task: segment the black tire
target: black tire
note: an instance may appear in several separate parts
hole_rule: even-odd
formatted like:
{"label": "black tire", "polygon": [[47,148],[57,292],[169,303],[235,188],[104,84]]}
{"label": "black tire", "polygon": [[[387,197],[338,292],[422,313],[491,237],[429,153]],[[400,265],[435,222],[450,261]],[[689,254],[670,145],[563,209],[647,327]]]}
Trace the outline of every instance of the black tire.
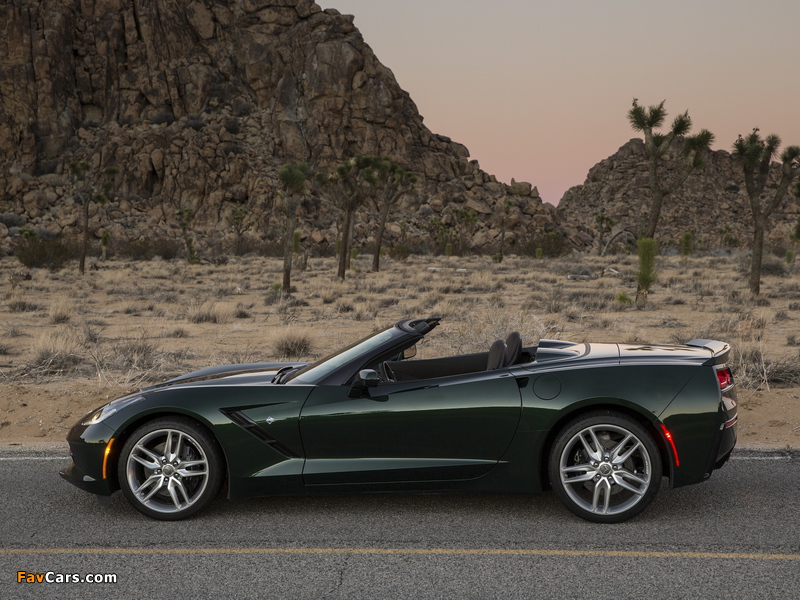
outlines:
{"label": "black tire", "polygon": [[609,411],[596,411],[582,415],[569,423],[559,432],[552,446],[549,458],[549,476],[554,491],[564,505],[577,516],[593,522],[613,523],[625,521],[641,513],[654,498],[660,486],[662,474],[662,462],[660,453],[650,433],[637,421],[626,415]]}
{"label": "black tire", "polygon": [[122,492],[133,507],[149,517],[159,520],[179,520],[192,516],[208,505],[217,495],[224,481],[225,470],[222,452],[216,440],[201,426],[191,419],[180,417],[162,417],[149,422],[136,429],[123,446],[118,463],[118,476]]}

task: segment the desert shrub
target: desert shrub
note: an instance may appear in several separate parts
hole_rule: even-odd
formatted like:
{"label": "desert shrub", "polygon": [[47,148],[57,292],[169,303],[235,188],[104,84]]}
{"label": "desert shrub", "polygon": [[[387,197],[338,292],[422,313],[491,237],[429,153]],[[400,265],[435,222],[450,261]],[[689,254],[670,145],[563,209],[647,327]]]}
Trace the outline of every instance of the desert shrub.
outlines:
{"label": "desert shrub", "polygon": [[800,383],[800,356],[786,356],[775,359],[765,356],[763,347],[758,344],[746,344],[738,347],[734,346],[731,356],[730,364],[737,382],[742,388],[755,389],[767,387],[771,384],[788,385],[795,385]]}
{"label": "desert shrub", "polygon": [[399,244],[392,247],[389,251],[389,257],[393,260],[404,261],[408,259],[410,255],[410,250],[408,246]]}
{"label": "desert shrub", "polygon": [[544,310],[548,313],[559,313],[564,309],[566,305],[564,297],[563,289],[559,287],[553,287],[546,294]]}
{"label": "desert shrub", "polygon": [[135,261],[148,261],[158,255],[165,260],[169,260],[180,256],[182,249],[181,244],[176,240],[165,238],[157,238],[153,239],[143,238],[144,239],[126,241],[119,251],[121,255]]}
{"label": "desert shrub", "polygon": [[29,365],[31,369],[44,374],[62,374],[74,372],[84,359],[81,353],[82,346],[79,332],[75,328],[67,327],[42,335],[33,345],[33,357]]}
{"label": "desert shrub", "polygon": [[340,299],[335,303],[334,308],[336,312],[341,314],[346,313],[350,313],[354,311],[354,306],[352,303],[342,299]]}
{"label": "desert shrub", "polygon": [[143,336],[137,339],[124,341],[114,345],[114,352],[110,360],[106,366],[121,371],[148,371],[152,370],[157,366],[158,352],[158,346]]}
{"label": "desert shrub", "polygon": [[105,325],[97,322],[87,322],[82,326],[83,344],[85,346],[89,346],[94,345],[100,342]]}
{"label": "desert shrub", "polygon": [[633,301],[629,295],[625,292],[621,292],[617,294],[616,299],[615,299],[618,305],[623,306],[627,306],[631,305]]}
{"label": "desert shrub", "polygon": [[245,308],[243,304],[239,303],[234,310],[233,315],[234,318],[241,319],[249,318],[253,315]]}
{"label": "desert shrub", "polygon": [[23,331],[21,327],[15,324],[11,323],[6,323],[3,329],[5,337],[11,338],[20,337],[24,335]]}
{"label": "desert shrub", "polygon": [[313,347],[313,342],[312,338],[308,332],[302,329],[294,328],[287,328],[274,336],[273,343],[275,354],[282,358],[298,358],[311,355]]}
{"label": "desert shrub", "polygon": [[139,261],[150,261],[155,255],[152,243],[148,238],[138,240],[131,240],[125,243],[119,250],[120,254],[132,260]]}
{"label": "desert shrub", "polygon": [[335,287],[324,287],[317,293],[324,304],[331,304],[338,300],[342,295],[342,289]]}
{"label": "desert shrub", "polygon": [[763,258],[761,269],[761,274],[782,277],[787,276],[787,266],[785,261],[771,254],[766,254]]}
{"label": "desert shrub", "polygon": [[189,337],[187,330],[183,327],[177,327],[169,332],[164,333],[162,337],[181,338],[185,338]]}
{"label": "desert shrub", "polygon": [[226,311],[224,307],[219,306],[215,303],[203,303],[198,305],[194,305],[190,307],[187,313],[187,320],[195,324],[207,323],[220,324],[228,322],[232,315],[232,311]]}
{"label": "desert shrub", "polygon": [[607,310],[614,298],[597,292],[573,292],[568,295],[568,299],[576,308],[585,312],[601,312]]}
{"label": "desert shrub", "polygon": [[17,296],[13,296],[6,301],[6,304],[12,313],[30,312],[34,312],[40,309],[40,306],[21,297]]}
{"label": "desert shrub", "polygon": [[563,258],[549,262],[547,267],[548,271],[560,275],[581,275],[590,276],[596,273],[597,269],[590,264],[577,263],[576,261],[569,258]]}
{"label": "desert shrub", "polygon": [[73,314],[73,306],[67,297],[58,297],[49,308],[49,315],[51,324],[64,324],[70,321]]}
{"label": "desert shrub", "polygon": [[561,256],[570,252],[571,248],[568,241],[561,231],[551,230],[533,235],[521,243],[519,250],[520,254],[537,258],[548,257],[556,257]]}
{"label": "desert shrub", "polygon": [[773,317],[773,321],[775,322],[779,322],[783,321],[790,320],[790,316],[788,315],[787,311],[783,310],[778,310]]}
{"label": "desert shrub", "polygon": [[29,237],[21,242],[14,250],[14,255],[23,265],[29,268],[44,268],[54,271],[60,270],[67,262],[74,257],[74,250],[58,239],[43,239],[39,237]]}
{"label": "desert shrub", "polygon": [[159,256],[165,260],[170,260],[179,257],[182,251],[182,246],[176,239],[160,238],[155,238],[152,243],[152,249],[155,255]]}

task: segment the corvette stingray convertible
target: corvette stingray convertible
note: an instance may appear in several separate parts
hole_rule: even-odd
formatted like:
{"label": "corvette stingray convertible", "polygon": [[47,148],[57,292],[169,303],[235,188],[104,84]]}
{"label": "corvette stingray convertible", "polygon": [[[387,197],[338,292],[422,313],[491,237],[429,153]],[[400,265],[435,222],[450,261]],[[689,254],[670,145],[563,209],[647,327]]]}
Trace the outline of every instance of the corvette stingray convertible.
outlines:
{"label": "corvette stingray convertible", "polygon": [[652,500],[666,476],[674,488],[703,481],[726,462],[736,442],[737,403],[727,343],[695,339],[682,346],[542,341],[527,347],[514,331],[481,353],[430,359],[416,358],[416,345],[440,323],[440,318],[403,320],[314,363],[249,363],[202,369],[112,401],[83,417],[67,434],[73,462],[61,471],[62,477],[82,489],[105,498],[119,489],[138,511],[157,520],[175,520],[190,517],[208,505],[226,482],[228,498],[335,492],[438,491],[537,493],[552,488],[564,505],[579,517],[596,522],[619,522],[639,514]]}

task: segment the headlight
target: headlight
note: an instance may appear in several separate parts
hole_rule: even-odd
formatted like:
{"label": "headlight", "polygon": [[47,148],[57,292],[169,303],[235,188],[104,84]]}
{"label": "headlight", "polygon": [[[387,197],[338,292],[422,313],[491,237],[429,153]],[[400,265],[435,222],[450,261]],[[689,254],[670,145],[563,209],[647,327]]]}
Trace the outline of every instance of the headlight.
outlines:
{"label": "headlight", "polygon": [[99,408],[89,415],[82,425],[89,425],[99,423],[103,421],[123,408],[144,399],[144,396],[138,395],[125,397],[114,400]]}

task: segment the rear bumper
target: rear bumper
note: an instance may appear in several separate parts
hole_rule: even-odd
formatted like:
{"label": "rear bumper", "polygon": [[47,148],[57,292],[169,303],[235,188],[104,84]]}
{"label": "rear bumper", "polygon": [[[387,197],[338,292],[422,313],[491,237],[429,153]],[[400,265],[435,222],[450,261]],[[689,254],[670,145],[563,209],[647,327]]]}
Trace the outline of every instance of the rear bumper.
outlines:
{"label": "rear bumper", "polygon": [[731,387],[723,392],[722,400],[720,406],[720,427],[719,442],[713,465],[709,470],[709,474],[712,470],[721,468],[728,460],[737,442],[738,428],[738,401],[735,387]]}

